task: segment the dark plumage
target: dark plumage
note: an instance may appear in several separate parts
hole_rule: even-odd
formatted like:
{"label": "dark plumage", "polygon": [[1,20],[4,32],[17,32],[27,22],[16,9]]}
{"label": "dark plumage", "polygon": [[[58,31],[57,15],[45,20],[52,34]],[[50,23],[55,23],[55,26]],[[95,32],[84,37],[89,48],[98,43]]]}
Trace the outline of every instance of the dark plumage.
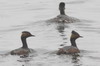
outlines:
{"label": "dark plumage", "polygon": [[22,47],[11,51],[10,54],[13,55],[26,55],[33,51],[33,49],[29,49],[27,44],[26,40],[28,37],[35,36],[33,35],[29,32],[27,31],[23,31],[21,36],[22,44],[23,44]]}
{"label": "dark plumage", "polygon": [[63,15],[65,15],[65,10],[64,12],[65,8],[65,3],[63,2],[62,1],[59,5],[60,14]]}
{"label": "dark plumage", "polygon": [[70,38],[71,46],[64,46],[64,47],[59,49],[57,53],[58,55],[63,54],[69,54],[80,53],[80,51],[77,47],[75,40],[80,37],[83,37],[81,36],[77,33],[78,32],[72,31],[72,34]]}
{"label": "dark plumage", "polygon": [[68,16],[67,14],[66,16],[65,9],[65,3],[64,2],[60,2],[59,5],[59,9],[60,15],[59,15],[56,17],[47,21],[52,22],[63,22],[67,23],[80,22],[80,20],[76,18]]}

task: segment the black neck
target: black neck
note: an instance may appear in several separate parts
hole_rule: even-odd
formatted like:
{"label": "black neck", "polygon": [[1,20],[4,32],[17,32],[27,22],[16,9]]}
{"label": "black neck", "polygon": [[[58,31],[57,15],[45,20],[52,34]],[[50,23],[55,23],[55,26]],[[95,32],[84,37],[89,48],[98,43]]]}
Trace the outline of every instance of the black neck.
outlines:
{"label": "black neck", "polygon": [[21,37],[22,43],[23,44],[22,48],[28,48],[26,40],[26,37]]}
{"label": "black neck", "polygon": [[65,15],[65,11],[64,10],[60,10],[60,13],[61,15]]}
{"label": "black neck", "polygon": [[71,41],[71,45],[75,47],[77,47],[75,40],[77,39],[71,38],[70,41]]}

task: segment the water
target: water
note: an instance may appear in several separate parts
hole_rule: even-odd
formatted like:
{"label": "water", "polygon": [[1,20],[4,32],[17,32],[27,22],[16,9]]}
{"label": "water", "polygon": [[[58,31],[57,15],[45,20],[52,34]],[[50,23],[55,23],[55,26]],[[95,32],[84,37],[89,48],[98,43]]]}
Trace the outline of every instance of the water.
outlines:
{"label": "water", "polygon": [[[100,12],[100,7],[99,0],[33,0],[0,0],[0,43],[0,66],[8,66],[6,65],[13,66],[67,66],[65,65],[72,66],[100,66],[100,49],[99,47],[100,41],[99,42],[100,37],[100,25],[99,27],[100,18],[99,20],[100,15],[99,10]],[[20,36],[22,31],[29,31],[37,37],[32,37],[27,39],[29,47],[34,49],[38,53],[34,54],[33,54],[29,57],[25,58],[21,58],[18,56],[4,55],[11,51],[12,50],[21,47],[21,43]],[[81,56],[73,58],[75,57],[68,55],[63,55],[59,56],[55,54],[59,47],[60,48],[63,47],[59,45],[70,45],[69,37],[70,37],[72,29],[78,32],[79,34],[83,36],[83,38],[81,38],[77,39],[77,43],[78,47],[81,51],[80,55]],[[59,2],[60,2],[63,1],[66,3],[66,14],[72,17],[73,17],[77,18],[81,20],[81,22],[71,23],[72,24],[53,23],[49,23],[45,21],[47,20],[56,17],[59,13],[58,8]]]}

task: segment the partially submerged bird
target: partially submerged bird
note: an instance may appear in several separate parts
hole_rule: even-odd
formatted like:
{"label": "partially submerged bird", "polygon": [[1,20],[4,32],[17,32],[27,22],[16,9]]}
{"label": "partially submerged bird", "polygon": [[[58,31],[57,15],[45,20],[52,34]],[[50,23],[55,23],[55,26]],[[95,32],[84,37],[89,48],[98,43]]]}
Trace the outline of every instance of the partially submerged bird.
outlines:
{"label": "partially submerged bird", "polygon": [[77,46],[75,40],[80,37],[83,37],[81,36],[77,33],[78,32],[72,31],[72,34],[70,38],[71,46],[64,46],[64,47],[59,49],[57,53],[58,55],[63,54],[71,54],[80,53],[80,51]]}
{"label": "partially submerged bird", "polygon": [[10,54],[13,55],[27,55],[35,50],[32,49],[29,49],[27,43],[26,39],[29,37],[33,36],[34,37],[34,35],[33,35],[29,32],[27,31],[23,31],[21,36],[22,46],[22,47],[11,51]]}
{"label": "partially submerged bird", "polygon": [[70,17],[65,14],[65,3],[63,2],[62,1],[59,5],[59,7],[60,15],[59,15],[55,18],[48,20],[50,22],[63,22],[70,23],[75,22],[79,22],[80,20],[73,17]]}

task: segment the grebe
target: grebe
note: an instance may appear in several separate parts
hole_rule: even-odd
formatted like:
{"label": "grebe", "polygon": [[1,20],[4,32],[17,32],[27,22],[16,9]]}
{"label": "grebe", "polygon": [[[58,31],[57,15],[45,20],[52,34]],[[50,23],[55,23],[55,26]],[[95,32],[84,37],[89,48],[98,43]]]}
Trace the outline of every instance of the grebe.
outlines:
{"label": "grebe", "polygon": [[57,53],[58,55],[63,54],[71,54],[80,53],[80,51],[77,46],[75,40],[80,37],[83,37],[81,36],[77,33],[78,32],[72,31],[72,34],[70,38],[71,46],[64,46],[64,47],[59,49]]}
{"label": "grebe", "polygon": [[80,20],[76,18],[67,16],[65,13],[65,3],[64,2],[60,2],[59,7],[60,15],[59,15],[56,17],[47,21],[52,22],[62,22],[63,21],[67,23],[79,22]]}
{"label": "grebe", "polygon": [[33,51],[33,49],[29,49],[26,41],[26,38],[33,36],[35,36],[31,34],[31,33],[27,31],[23,31],[21,37],[22,44],[23,44],[21,48],[16,49],[10,52],[11,55],[26,55]]}

